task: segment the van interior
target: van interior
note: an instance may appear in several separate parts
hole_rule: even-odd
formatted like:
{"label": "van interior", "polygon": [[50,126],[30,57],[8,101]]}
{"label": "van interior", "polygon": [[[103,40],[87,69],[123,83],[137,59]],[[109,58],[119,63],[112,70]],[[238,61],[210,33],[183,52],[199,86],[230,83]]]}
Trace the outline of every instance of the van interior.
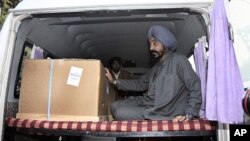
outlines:
{"label": "van interior", "polygon": [[104,67],[108,67],[108,60],[114,56],[120,56],[123,61],[123,68],[128,70],[137,76],[140,76],[154,65],[155,61],[149,52],[149,47],[147,39],[148,28],[152,25],[161,25],[166,27],[175,35],[178,42],[178,46],[176,51],[185,55],[188,57],[192,56],[195,44],[200,37],[207,35],[206,17],[201,12],[188,9],[161,9],[149,10],[145,9],[141,10],[112,10],[90,11],[70,13],[63,13],[33,14],[21,22],[17,32],[16,41],[14,47],[13,60],[9,85],[6,117],[15,117],[18,109],[18,100],[20,88],[20,80],[21,76],[22,62],[29,53],[27,49],[32,49],[34,46],[39,47],[43,50],[43,58],[38,59],[45,59],[49,58],[56,59],[72,58],[77,59],[100,59]]}
{"label": "van interior", "polygon": [[123,62],[123,68],[131,72],[138,77],[150,69],[156,61],[150,54],[147,36],[150,25],[161,25],[167,27],[176,37],[178,44],[176,52],[186,55],[189,59],[193,54],[195,43],[203,36],[207,36],[207,17],[200,11],[182,8],[178,9],[174,9],[158,9],[124,10],[107,10],[61,13],[47,13],[33,14],[21,21],[18,29],[17,30],[14,46],[13,60],[11,70],[6,108],[5,117],[16,117],[16,113],[18,112],[18,101],[20,93],[22,64],[23,60],[29,57],[31,51],[34,47],[38,47],[42,50],[43,56],[34,59],[45,59],[49,58],[56,59],[100,59],[104,67],[108,67],[108,60],[114,56],[118,56],[122,58]]}

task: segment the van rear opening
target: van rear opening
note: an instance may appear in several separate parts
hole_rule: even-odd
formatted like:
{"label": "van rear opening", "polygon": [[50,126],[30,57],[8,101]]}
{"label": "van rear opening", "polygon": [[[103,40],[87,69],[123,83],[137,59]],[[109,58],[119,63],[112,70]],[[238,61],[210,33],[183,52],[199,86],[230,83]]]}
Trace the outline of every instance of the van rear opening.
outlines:
{"label": "van rear opening", "polygon": [[[15,117],[18,112],[20,92],[22,88],[22,72],[24,60],[29,59],[34,48],[37,48],[43,55],[37,55],[34,59],[95,59],[100,60],[104,67],[108,67],[108,62],[111,57],[115,56],[119,56],[124,60],[123,64],[125,69],[133,73],[135,77],[139,77],[146,72],[155,64],[156,60],[149,54],[149,46],[147,38],[148,30],[151,25],[161,25],[169,29],[175,36],[178,42],[178,46],[176,51],[189,57],[193,55],[194,48],[199,39],[203,37],[207,41],[207,20],[203,13],[187,8],[176,8],[174,9],[149,9],[137,10],[133,9],[125,10],[102,10],[78,12],[50,13],[40,13],[32,14],[21,21],[16,36],[13,55],[13,59],[8,93],[7,106],[7,112],[6,117]],[[211,126],[212,131],[204,133],[209,136],[214,134],[214,126]],[[10,120],[15,120],[10,118]]]}

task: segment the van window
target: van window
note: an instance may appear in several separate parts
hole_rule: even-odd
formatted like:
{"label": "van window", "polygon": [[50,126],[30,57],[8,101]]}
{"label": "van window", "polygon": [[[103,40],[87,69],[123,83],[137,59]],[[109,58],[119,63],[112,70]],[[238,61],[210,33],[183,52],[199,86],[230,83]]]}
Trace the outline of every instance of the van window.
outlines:
{"label": "van window", "polygon": [[36,45],[29,41],[25,41],[24,44],[23,49],[21,55],[21,57],[19,61],[18,72],[19,72],[16,78],[15,87],[14,98],[19,98],[21,85],[21,78],[22,74],[23,62],[25,59],[46,59],[50,58],[52,59],[56,58],[47,51],[40,47],[36,46]]}

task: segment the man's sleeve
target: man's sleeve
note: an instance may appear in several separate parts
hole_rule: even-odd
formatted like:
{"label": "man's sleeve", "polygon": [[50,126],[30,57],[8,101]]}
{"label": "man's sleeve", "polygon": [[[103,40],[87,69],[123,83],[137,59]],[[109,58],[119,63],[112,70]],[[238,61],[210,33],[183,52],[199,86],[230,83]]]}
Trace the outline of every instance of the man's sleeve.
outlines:
{"label": "man's sleeve", "polygon": [[202,100],[201,87],[201,83],[199,78],[196,74],[191,66],[191,65],[188,60],[185,56],[182,56],[178,58],[177,70],[178,74],[178,75],[180,78],[184,83],[189,93],[188,99],[188,103],[186,108],[185,111],[186,114],[191,114],[198,117],[199,116],[199,112]]}
{"label": "man's sleeve", "polygon": [[149,73],[151,72],[149,72],[145,74],[138,79],[130,80],[117,80],[117,84],[116,85],[119,90],[128,91],[144,91],[148,89],[149,77]]}

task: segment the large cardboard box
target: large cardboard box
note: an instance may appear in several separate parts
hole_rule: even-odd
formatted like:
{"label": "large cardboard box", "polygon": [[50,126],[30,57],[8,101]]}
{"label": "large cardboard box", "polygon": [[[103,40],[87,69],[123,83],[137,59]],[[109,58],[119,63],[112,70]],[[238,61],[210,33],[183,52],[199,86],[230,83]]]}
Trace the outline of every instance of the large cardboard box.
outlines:
{"label": "large cardboard box", "polygon": [[43,119],[47,120],[76,121],[95,121],[106,120],[108,111],[106,89],[107,81],[105,75],[105,70],[100,61],[98,60],[28,60],[24,61],[24,67],[22,73],[22,77],[21,90],[19,102],[19,110],[17,116],[19,118],[23,118],[43,120]]}

